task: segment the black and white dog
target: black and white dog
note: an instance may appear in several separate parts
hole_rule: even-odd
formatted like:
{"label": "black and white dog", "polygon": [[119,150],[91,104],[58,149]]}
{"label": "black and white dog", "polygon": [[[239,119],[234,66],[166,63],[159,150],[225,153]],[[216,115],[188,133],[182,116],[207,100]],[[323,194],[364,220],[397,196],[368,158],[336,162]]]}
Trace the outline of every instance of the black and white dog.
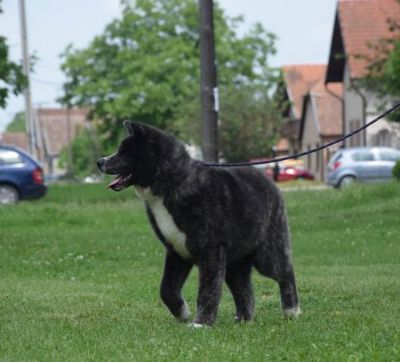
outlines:
{"label": "black and white dog", "polygon": [[251,272],[253,266],[262,274],[275,280],[279,285],[284,316],[297,316],[300,311],[291,256],[291,246],[286,213],[282,197],[275,184],[253,167],[236,168],[211,167],[190,158],[183,145],[171,135],[155,128],[140,123],[124,121],[124,126],[128,132],[128,137],[124,139],[115,154],[98,160],[98,168],[104,173],[118,176],[108,186],[117,192],[132,185],[144,203],[149,220],[157,236],[165,246],[167,250],[161,288],[161,298],[174,316],[179,320],[188,321],[189,309],[181,294],[181,289],[194,263],[199,267],[199,287],[197,303],[197,313],[192,326],[212,325],[215,321],[223,284],[225,280],[233,295],[236,306],[236,319],[240,321],[251,321],[254,310],[254,300],[251,282]]}

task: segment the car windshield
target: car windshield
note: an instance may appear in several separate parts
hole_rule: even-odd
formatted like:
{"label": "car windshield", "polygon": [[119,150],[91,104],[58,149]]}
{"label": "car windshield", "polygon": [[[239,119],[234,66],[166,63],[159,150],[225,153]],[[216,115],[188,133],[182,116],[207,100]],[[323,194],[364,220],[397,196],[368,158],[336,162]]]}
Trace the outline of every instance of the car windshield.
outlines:
{"label": "car windshield", "polygon": [[380,150],[379,152],[379,156],[381,160],[388,161],[396,161],[400,160],[400,151],[396,150]]}
{"label": "car windshield", "polygon": [[23,163],[23,161],[20,155],[15,151],[11,150],[7,150],[3,149],[4,150],[0,150],[0,165],[7,165]]}

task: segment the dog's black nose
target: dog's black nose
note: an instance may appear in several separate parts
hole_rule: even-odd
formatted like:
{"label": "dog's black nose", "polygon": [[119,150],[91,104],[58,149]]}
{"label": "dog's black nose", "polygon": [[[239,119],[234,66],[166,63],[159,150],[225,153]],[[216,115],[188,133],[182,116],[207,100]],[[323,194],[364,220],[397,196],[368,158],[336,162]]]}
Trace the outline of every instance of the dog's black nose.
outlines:
{"label": "dog's black nose", "polygon": [[105,159],[103,158],[99,159],[97,162],[97,167],[100,168],[98,169],[102,171],[104,163],[105,163]]}

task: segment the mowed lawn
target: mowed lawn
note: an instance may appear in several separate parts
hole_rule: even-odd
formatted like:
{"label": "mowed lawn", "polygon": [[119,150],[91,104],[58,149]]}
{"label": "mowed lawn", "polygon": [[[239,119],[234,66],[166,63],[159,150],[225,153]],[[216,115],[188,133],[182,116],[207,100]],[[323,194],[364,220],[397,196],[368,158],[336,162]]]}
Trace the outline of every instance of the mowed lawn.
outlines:
{"label": "mowed lawn", "polygon": [[[253,272],[256,301],[256,314],[253,323],[235,324],[233,299],[225,288],[217,322],[213,328],[193,329],[174,320],[160,301],[159,284],[163,267],[164,248],[154,237],[146,220],[142,206],[131,189],[118,193],[106,190],[104,185],[52,186],[47,197],[37,202],[25,202],[15,206],[0,208],[0,360],[11,361],[85,360],[98,361],[185,361],[280,361],[391,361],[400,360],[400,183],[381,185],[357,186],[347,190],[285,192],[293,239],[294,258],[303,314],[296,320],[284,320],[281,315],[277,284]],[[193,271],[183,291],[193,313],[197,294],[197,269]]]}

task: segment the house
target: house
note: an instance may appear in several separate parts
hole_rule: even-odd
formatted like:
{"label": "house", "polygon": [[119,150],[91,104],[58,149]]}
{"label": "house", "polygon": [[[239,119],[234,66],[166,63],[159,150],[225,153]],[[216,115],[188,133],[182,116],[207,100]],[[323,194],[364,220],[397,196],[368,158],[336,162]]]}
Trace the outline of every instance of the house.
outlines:
{"label": "house", "polygon": [[303,100],[304,96],[318,83],[325,77],[326,65],[316,64],[308,65],[287,65],[282,68],[283,82],[279,91],[281,95],[281,102],[287,104],[284,114],[286,121],[281,131],[281,138],[275,147],[277,155],[290,154],[297,153],[300,149],[299,136],[300,122],[302,114]]}
{"label": "house", "polygon": [[[36,157],[41,163],[46,174],[53,175],[57,175],[65,173],[65,169],[61,168],[58,161],[62,150],[70,144],[79,131],[87,126],[87,118],[89,111],[85,109],[74,108],[69,110],[58,108],[39,108],[34,111],[34,118],[36,126]],[[17,146],[27,151],[28,149],[28,144],[25,132],[4,132],[0,139],[0,143]]]}
{"label": "house", "polygon": [[23,150],[27,151],[28,149],[28,142],[27,137],[25,132],[4,132],[0,137],[0,144],[11,145],[15,146]]}
{"label": "house", "polygon": [[80,129],[84,129],[87,124],[87,117],[89,112],[87,109],[75,108],[70,109],[54,108],[41,108],[36,110],[36,116],[39,133],[39,148],[41,151],[40,159],[45,166],[45,169],[48,174],[61,174],[65,172],[65,170],[61,168],[58,162],[62,150],[70,144],[77,134]]}
{"label": "house", "polygon": [[[326,65],[321,64],[307,65],[287,65],[282,68],[284,84],[283,100],[289,105],[286,111],[287,122],[281,130],[282,137],[276,146],[277,155],[284,154],[282,150],[286,144],[286,154],[292,154],[313,149],[342,136],[343,119],[342,112],[342,95],[343,91],[341,83],[335,83],[329,87],[325,86]],[[305,165],[314,175],[317,179],[324,180],[326,173],[326,164],[335,148],[330,149],[310,155],[303,159]]]}
{"label": "house", "polygon": [[[328,88],[325,84],[323,78],[303,97],[302,114],[300,124],[299,138],[301,141],[301,147],[303,151],[308,151],[335,140],[342,136],[343,128],[343,120],[342,116],[343,104],[343,87],[341,83],[332,83]],[[312,154],[307,155],[304,160],[306,168],[313,173],[317,180],[325,181],[326,172],[326,166],[331,156],[340,146],[339,144],[334,146]]]}
{"label": "house", "polygon": [[[380,39],[392,36],[388,22],[388,18],[400,19],[400,4],[395,0],[339,0],[337,6],[335,17],[328,64],[325,81],[328,84],[335,82],[343,82],[343,116],[344,120],[343,129],[344,133],[349,133],[375,118],[380,112],[379,106],[381,101],[376,94],[364,88],[360,81],[367,73],[368,61],[365,56],[373,57],[374,55],[371,45],[376,44]],[[381,120],[363,132],[345,141],[344,147],[359,146],[385,146],[400,147],[400,125],[385,120]]]}

